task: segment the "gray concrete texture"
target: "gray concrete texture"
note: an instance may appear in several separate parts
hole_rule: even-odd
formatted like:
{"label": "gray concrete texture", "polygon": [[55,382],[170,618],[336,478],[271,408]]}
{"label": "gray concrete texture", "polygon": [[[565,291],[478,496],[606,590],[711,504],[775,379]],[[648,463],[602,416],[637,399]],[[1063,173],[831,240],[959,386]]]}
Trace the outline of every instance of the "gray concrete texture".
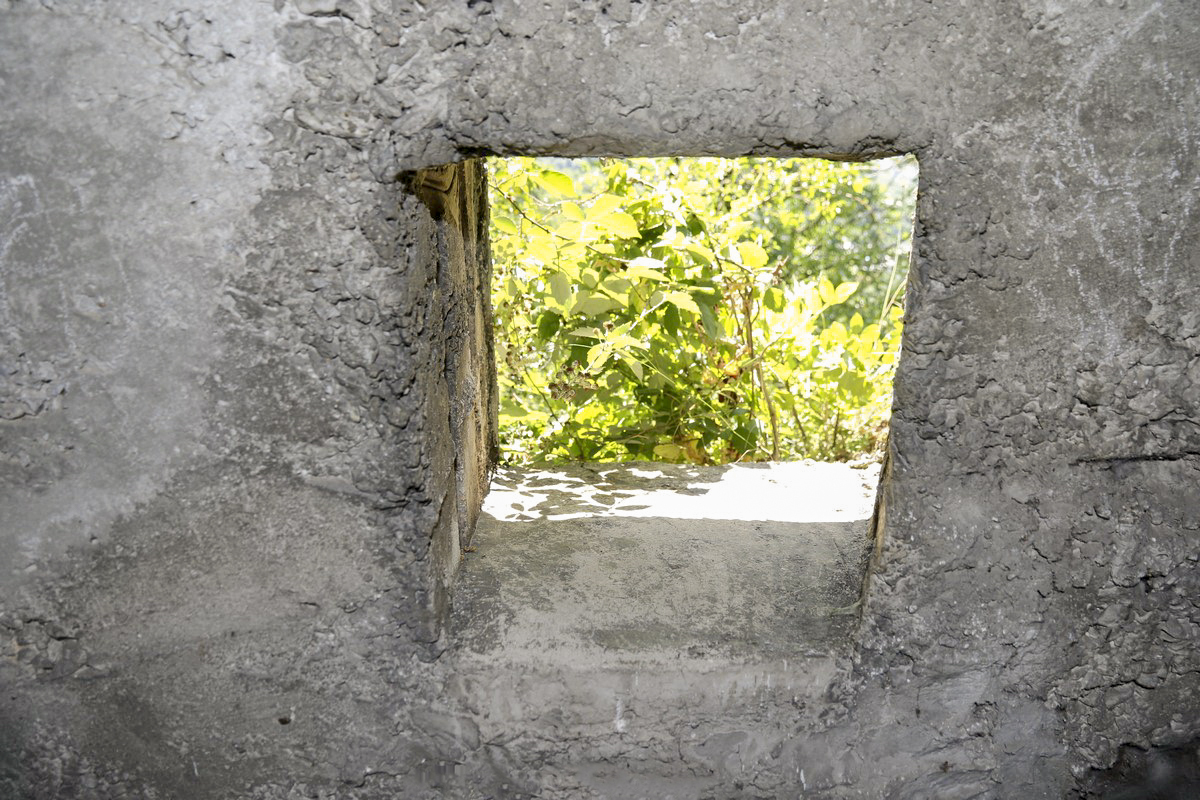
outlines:
{"label": "gray concrete texture", "polygon": [[[0,1],[0,796],[27,798],[741,797],[894,798],[1180,797],[1194,789],[1200,724],[1200,166],[1200,8],[1185,0],[1014,0],[1006,2],[512,0]],[[458,551],[473,527],[493,445],[485,219],[477,154],[873,156],[915,152],[921,171],[908,315],[881,509],[863,611],[846,650],[786,689],[760,663],[715,670],[555,671],[514,664],[477,672],[447,631]],[[613,700],[639,674],[675,701],[618,713]]]}
{"label": "gray concrete texture", "polygon": [[870,542],[868,533],[879,470],[809,462],[698,467],[666,464],[565,465],[539,470],[504,470],[496,476],[459,576],[450,631],[456,650],[535,667],[590,670],[609,663],[646,668],[693,658],[697,667],[713,659],[746,661],[829,656],[852,643]]}

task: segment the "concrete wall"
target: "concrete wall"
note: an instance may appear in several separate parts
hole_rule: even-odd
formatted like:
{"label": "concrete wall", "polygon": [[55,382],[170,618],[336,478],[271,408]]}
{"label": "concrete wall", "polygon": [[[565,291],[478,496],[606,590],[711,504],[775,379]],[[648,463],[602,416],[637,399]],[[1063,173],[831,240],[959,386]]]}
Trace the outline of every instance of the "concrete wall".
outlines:
{"label": "concrete wall", "polygon": [[[60,2],[0,2],[0,392],[0,795],[19,797],[624,797],[597,770],[642,772],[650,796],[759,797],[1061,797],[1192,768],[1200,732],[1200,315],[1197,8],[1181,0],[995,3],[563,0],[417,3],[364,0]],[[482,210],[477,164],[414,173],[485,152],[574,155],[747,153],[855,157],[914,151],[922,169],[905,353],[897,383],[886,531],[858,637],[834,674],[807,676],[820,703],[795,706],[776,692],[756,694],[776,733],[715,729],[704,750],[684,748],[666,719],[642,718],[640,732],[558,729],[532,740],[462,681],[439,626],[458,542],[470,530],[491,441]],[[516,688],[528,674],[495,678]]]}

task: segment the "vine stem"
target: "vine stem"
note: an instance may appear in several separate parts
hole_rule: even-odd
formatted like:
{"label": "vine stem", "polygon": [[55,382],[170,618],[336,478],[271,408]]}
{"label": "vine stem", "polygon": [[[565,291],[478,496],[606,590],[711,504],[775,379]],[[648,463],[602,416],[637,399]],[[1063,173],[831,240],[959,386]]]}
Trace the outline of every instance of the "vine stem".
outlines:
{"label": "vine stem", "polygon": [[753,307],[753,286],[746,289],[743,295],[743,311],[745,318],[745,335],[749,358],[753,364],[753,369],[761,390],[763,398],[768,410],[772,437],[772,444],[771,457],[772,461],[779,461],[780,446],[779,435],[779,421],[777,409],[770,392],[766,384],[761,361],[756,358],[753,329],[754,317],[752,313]]}

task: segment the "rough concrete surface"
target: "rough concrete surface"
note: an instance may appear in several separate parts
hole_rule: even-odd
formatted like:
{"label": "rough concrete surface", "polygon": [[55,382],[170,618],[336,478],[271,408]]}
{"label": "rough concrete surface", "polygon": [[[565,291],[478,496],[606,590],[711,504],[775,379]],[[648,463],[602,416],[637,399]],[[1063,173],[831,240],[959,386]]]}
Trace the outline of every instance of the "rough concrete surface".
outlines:
{"label": "rough concrete surface", "polygon": [[684,659],[775,659],[849,651],[869,548],[868,527],[879,470],[855,470],[843,464],[794,463],[693,467],[654,464],[567,466],[537,471],[504,471],[495,479],[460,575],[451,630],[457,649],[483,654],[504,662],[591,669],[609,661],[645,666]]}
{"label": "rough concrete surface", "polygon": [[[1194,795],[1200,720],[1200,125],[1200,8],[1185,0],[1014,0],[997,4],[914,0],[446,0],[0,0],[0,715],[0,796],[24,798],[581,797],[1042,798]],[[914,152],[921,170],[904,346],[870,572],[851,650],[802,675],[744,665],[715,669],[691,698],[669,695],[684,679],[659,668],[551,674],[516,664],[478,672],[444,627],[454,604],[456,548],[470,537],[492,454],[491,384],[480,155],[761,154],[859,158]]]}

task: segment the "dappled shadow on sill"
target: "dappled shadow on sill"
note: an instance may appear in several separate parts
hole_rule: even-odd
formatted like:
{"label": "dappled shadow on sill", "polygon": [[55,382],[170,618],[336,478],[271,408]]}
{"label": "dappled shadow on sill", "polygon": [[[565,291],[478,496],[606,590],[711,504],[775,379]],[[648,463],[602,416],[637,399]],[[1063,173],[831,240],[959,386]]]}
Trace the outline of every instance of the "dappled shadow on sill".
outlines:
{"label": "dappled shadow on sill", "polygon": [[458,576],[451,627],[454,639],[465,651],[542,666],[651,661],[783,658],[828,655],[848,645],[858,618],[857,603],[868,556],[868,526],[876,472],[863,473],[840,464],[741,465],[715,468],[649,464],[576,466],[500,475]]}
{"label": "dappled shadow on sill", "polygon": [[879,472],[877,465],[857,469],[844,463],[796,462],[734,464],[717,467],[638,462],[621,464],[573,464],[533,469],[508,469],[497,472],[483,510],[494,519],[513,522],[566,519],[591,516],[666,517],[681,519],[750,520],[785,522],[845,521],[870,517]]}

